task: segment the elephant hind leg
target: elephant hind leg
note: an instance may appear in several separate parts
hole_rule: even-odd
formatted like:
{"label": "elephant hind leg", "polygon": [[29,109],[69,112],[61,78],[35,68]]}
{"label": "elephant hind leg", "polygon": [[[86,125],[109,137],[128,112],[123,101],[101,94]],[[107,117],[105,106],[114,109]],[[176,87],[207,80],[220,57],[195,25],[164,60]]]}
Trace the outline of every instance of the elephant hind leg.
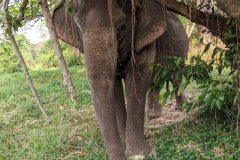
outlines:
{"label": "elephant hind leg", "polygon": [[185,100],[185,95],[186,94],[182,93],[178,96],[176,92],[175,94],[176,104],[175,110],[182,110],[182,106]]}
{"label": "elephant hind leg", "polygon": [[158,100],[159,99],[160,89],[157,87],[152,86],[154,85],[150,85],[146,98],[147,115],[148,120],[149,119],[153,119],[158,118],[162,115],[162,108]]}
{"label": "elephant hind leg", "polygon": [[177,88],[175,89],[175,93],[176,105],[175,110],[182,110],[182,106],[185,100],[185,96],[184,91],[179,95],[178,94],[178,90],[182,82],[182,79],[176,79],[174,76],[171,81],[171,84],[172,82],[174,88]]}

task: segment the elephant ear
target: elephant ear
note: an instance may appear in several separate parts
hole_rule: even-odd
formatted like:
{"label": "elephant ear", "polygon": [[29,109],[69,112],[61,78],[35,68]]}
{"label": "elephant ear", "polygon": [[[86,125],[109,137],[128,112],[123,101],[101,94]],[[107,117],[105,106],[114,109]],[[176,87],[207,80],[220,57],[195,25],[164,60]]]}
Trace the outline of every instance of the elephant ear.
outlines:
{"label": "elephant ear", "polygon": [[150,44],[160,37],[165,31],[166,29],[166,25],[165,10],[164,6],[153,0],[143,0],[140,10],[139,16],[139,20],[136,27],[135,48],[136,51],[139,52],[146,46]]}
{"label": "elephant ear", "polygon": [[[77,48],[82,52],[83,52],[83,44],[81,35],[79,29],[78,29],[72,16],[68,13],[67,13],[65,4],[61,2],[60,2],[53,12],[52,19],[55,26],[58,37],[60,39],[66,43]],[[77,5],[73,3],[74,8]]]}

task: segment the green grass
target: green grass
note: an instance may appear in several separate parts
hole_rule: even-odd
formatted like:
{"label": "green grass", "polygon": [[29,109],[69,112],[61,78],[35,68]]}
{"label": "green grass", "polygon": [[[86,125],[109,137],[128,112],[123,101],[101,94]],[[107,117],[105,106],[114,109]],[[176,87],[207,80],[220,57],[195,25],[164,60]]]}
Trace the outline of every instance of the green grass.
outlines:
{"label": "green grass", "polygon": [[156,148],[156,158],[149,158],[149,160],[183,160],[198,159],[200,160],[205,159],[210,160],[217,159],[215,160],[222,159],[230,159],[228,160],[236,159],[240,159],[240,142],[236,140],[236,134],[229,126],[225,126],[221,124],[215,125],[209,121],[210,122],[205,121],[196,123],[192,121],[188,122],[184,122],[180,123],[177,132],[175,126],[170,126],[160,130],[150,131],[147,139],[152,139],[153,143],[152,145]]}
{"label": "green grass", "polygon": [[[103,159],[107,159],[106,153],[102,143],[92,104],[90,92],[86,77],[85,68],[84,66],[70,68],[74,85],[78,94],[78,104],[72,104],[66,90],[62,85],[62,76],[60,71],[56,69],[47,70],[31,71],[32,78],[46,109],[52,120],[51,124],[46,124],[33,99],[30,90],[22,73],[6,74],[0,75],[0,160],[10,159],[15,160],[32,159],[30,160],[47,159],[84,159],[88,160]],[[197,122],[195,120],[191,122],[184,122],[180,123],[177,133],[175,126],[171,126],[159,129],[152,130],[148,129],[146,131],[147,138],[151,145],[156,151],[156,157],[149,157],[148,160],[162,160],[209,159],[240,159],[240,144],[236,140],[236,134],[230,126],[214,125],[212,121],[205,121]]]}

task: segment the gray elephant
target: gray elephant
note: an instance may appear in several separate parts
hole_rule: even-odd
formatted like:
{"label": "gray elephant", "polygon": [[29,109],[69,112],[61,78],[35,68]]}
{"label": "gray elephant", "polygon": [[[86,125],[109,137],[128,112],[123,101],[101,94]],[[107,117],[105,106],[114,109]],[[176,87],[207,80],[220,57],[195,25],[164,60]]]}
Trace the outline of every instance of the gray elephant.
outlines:
{"label": "gray elephant", "polygon": [[[94,105],[102,136],[108,155],[111,160],[121,160],[127,157],[137,155],[148,155],[150,151],[144,136],[144,113],[146,94],[151,82],[153,74],[152,70],[146,68],[151,64],[155,63],[156,57],[161,55],[161,52],[166,53],[170,52],[179,54],[188,48],[187,40],[185,32],[180,22],[173,13],[166,12],[163,6],[154,0],[135,0],[133,6],[130,0],[73,0],[74,16],[67,15],[64,9],[60,4],[55,10],[53,18],[59,38],[82,51],[85,55],[87,69],[87,73]],[[124,153],[121,143],[120,136],[125,138],[126,149]],[[126,97],[124,97],[122,79],[124,79],[126,91]]]}

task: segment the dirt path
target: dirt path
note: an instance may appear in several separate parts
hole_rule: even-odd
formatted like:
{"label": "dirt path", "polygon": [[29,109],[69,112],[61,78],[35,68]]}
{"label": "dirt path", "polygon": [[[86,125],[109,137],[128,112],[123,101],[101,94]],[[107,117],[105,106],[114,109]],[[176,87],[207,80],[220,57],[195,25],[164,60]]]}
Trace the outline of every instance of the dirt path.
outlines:
{"label": "dirt path", "polygon": [[162,116],[158,118],[150,120],[147,121],[146,126],[148,128],[159,128],[168,125],[174,124],[179,122],[187,118],[187,114],[185,112],[181,111],[176,111],[174,110],[175,106],[175,101],[170,101],[166,106],[162,108]]}

